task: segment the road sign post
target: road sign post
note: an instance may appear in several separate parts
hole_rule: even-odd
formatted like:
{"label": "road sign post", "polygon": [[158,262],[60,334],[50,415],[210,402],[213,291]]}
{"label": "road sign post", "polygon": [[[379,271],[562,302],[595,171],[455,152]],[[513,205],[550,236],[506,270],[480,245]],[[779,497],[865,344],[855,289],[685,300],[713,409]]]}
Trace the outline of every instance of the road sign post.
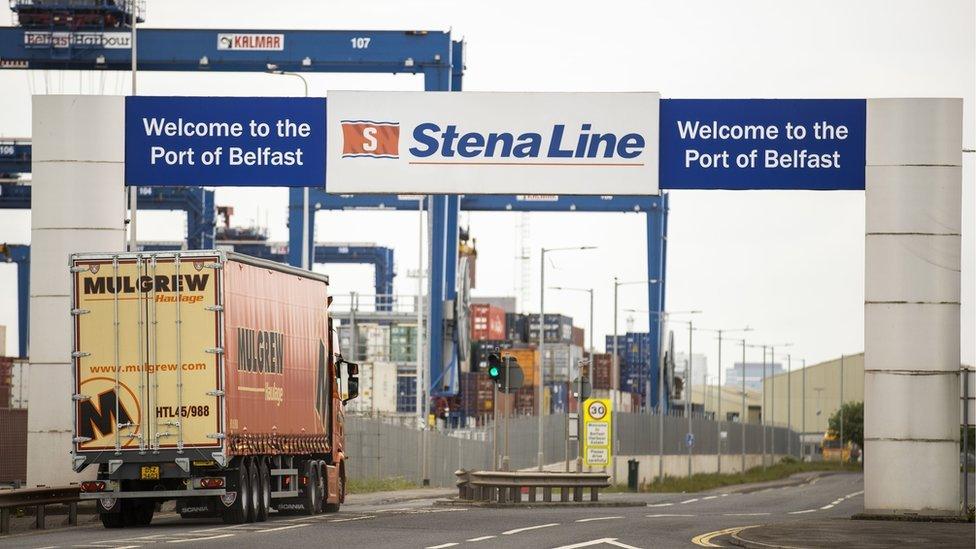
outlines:
{"label": "road sign post", "polygon": [[584,417],[583,452],[584,462],[587,466],[607,468],[611,462],[611,443],[612,407],[610,399],[587,399],[584,403],[583,413]]}

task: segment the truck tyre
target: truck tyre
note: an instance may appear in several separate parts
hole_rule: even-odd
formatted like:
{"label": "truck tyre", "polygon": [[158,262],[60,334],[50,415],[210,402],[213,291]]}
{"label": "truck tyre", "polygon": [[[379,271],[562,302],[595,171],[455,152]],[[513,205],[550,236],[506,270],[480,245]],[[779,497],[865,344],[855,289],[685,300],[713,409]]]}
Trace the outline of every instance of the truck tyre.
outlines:
{"label": "truck tyre", "polygon": [[319,488],[320,484],[316,461],[306,461],[303,467],[303,476],[307,477],[307,482],[304,487],[301,499],[304,509],[304,514],[309,515],[313,515],[317,513],[317,508],[321,499]]}
{"label": "truck tyre", "polygon": [[256,459],[249,459],[247,465],[247,470],[249,477],[250,499],[251,499],[250,512],[246,522],[256,522],[258,517],[259,507],[261,503],[261,484],[258,472],[258,465]]}
{"label": "truck tyre", "polygon": [[150,500],[143,500],[135,499],[128,502],[128,506],[123,508],[123,516],[127,526],[150,526],[155,510],[155,503]]}
{"label": "truck tyre", "polygon": [[222,518],[225,523],[234,524],[241,524],[247,521],[251,505],[248,470],[243,460],[238,462],[238,468],[236,472],[229,472],[228,477],[229,483],[228,487],[236,491],[236,496],[233,504],[223,510]]}
{"label": "truck tyre", "polygon": [[259,489],[259,501],[256,508],[255,517],[257,522],[263,522],[268,519],[271,502],[271,487],[269,467],[266,460],[262,458],[258,458],[253,468],[256,472],[258,480],[257,485]]}
{"label": "truck tyre", "polygon": [[96,501],[96,509],[99,515],[99,518],[105,528],[115,529],[124,527],[123,515],[120,511],[122,507],[122,500],[116,499],[112,507],[106,508],[103,504],[103,500],[100,499]]}

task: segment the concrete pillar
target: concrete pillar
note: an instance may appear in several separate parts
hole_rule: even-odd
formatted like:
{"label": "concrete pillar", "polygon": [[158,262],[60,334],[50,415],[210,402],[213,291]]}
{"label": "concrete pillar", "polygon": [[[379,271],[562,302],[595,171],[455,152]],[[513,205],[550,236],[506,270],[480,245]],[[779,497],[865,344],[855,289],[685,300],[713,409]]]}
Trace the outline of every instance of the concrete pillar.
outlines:
{"label": "concrete pillar", "polygon": [[71,368],[72,337],[69,262],[70,253],[121,251],[124,246],[124,106],[123,97],[47,95],[33,97],[33,137],[31,230],[29,399],[28,434],[28,484],[56,485],[77,481],[80,477],[73,473],[70,459],[73,413],[71,396],[74,392]]}
{"label": "concrete pillar", "polygon": [[903,515],[956,515],[960,514],[959,465],[959,426],[961,194],[962,99],[871,99],[867,105],[865,327],[865,513]]}

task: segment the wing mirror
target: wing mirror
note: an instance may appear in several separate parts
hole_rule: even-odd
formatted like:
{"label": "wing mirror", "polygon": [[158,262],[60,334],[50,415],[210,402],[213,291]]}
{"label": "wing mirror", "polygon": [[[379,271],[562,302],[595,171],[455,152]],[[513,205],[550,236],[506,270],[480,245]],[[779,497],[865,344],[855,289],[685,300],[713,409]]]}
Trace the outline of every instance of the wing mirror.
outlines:
{"label": "wing mirror", "polygon": [[359,395],[359,382],[358,378],[359,370],[359,365],[340,358],[339,361],[340,366],[344,365],[346,369],[347,385],[347,398],[343,399],[343,404],[358,397]]}

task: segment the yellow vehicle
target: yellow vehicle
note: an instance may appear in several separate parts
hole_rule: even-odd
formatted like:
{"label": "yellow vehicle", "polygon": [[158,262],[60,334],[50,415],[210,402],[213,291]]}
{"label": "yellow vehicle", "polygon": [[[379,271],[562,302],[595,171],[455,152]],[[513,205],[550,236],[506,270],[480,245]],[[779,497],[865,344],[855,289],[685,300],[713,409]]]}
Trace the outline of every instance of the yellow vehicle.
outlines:
{"label": "yellow vehicle", "polygon": [[851,457],[852,445],[850,442],[842,445],[840,439],[839,434],[833,431],[828,430],[824,436],[821,444],[823,461],[838,461],[849,462]]}

